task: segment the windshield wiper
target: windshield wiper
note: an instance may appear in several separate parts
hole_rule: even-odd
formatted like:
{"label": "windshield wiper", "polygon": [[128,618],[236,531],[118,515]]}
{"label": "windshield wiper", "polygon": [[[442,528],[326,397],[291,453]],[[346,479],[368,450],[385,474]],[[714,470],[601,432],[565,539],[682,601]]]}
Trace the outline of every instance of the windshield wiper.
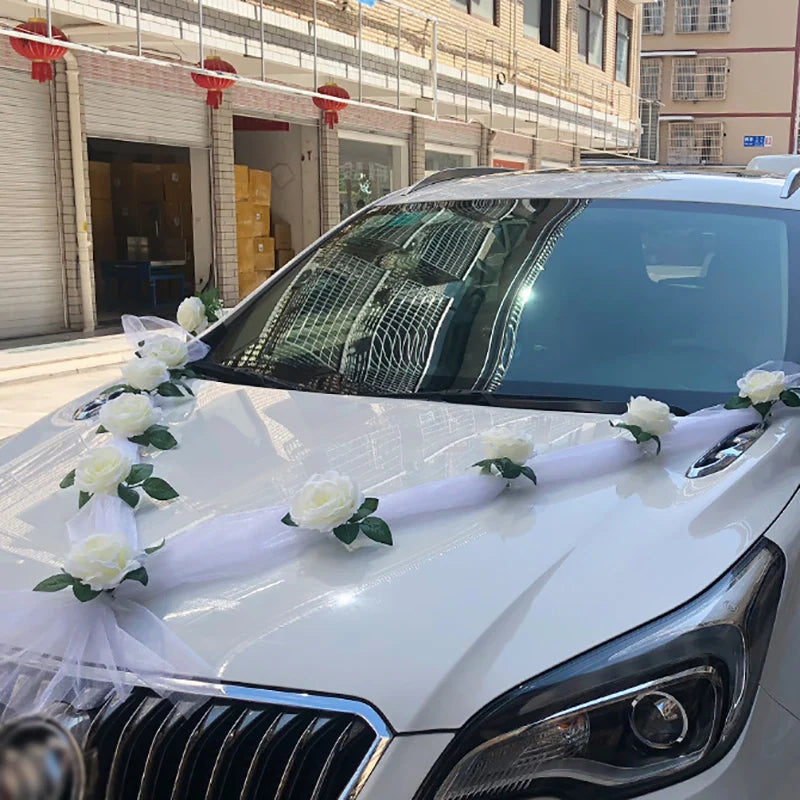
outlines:
{"label": "windshield wiper", "polygon": [[[558,396],[541,396],[508,394],[486,391],[464,390],[445,390],[436,391],[425,391],[414,393],[381,394],[380,396],[407,399],[414,399],[537,410],[544,410],[617,415],[625,413],[628,404],[624,401]],[[681,408],[672,406],[670,411],[677,416],[685,416],[688,412]]]}
{"label": "windshield wiper", "polygon": [[270,376],[270,378],[254,371],[238,367],[230,367],[207,361],[198,361],[190,365],[192,370],[199,376],[220,382],[279,389],[300,390],[305,390],[304,386]]}

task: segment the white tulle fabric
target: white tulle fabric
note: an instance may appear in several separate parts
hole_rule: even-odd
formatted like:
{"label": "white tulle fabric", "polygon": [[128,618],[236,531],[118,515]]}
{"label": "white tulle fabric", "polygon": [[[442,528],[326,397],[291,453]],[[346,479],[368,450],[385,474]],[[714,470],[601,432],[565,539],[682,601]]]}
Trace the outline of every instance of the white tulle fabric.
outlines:
{"label": "white tulle fabric", "polygon": [[188,362],[198,361],[205,357],[210,350],[209,346],[187,332],[178,324],[164,319],[152,316],[141,317],[130,315],[123,315],[121,319],[123,330],[130,345],[134,351],[138,350],[142,343],[156,335],[168,335],[176,337],[187,344],[188,354]]}
{"label": "white tulle fabric", "polygon": [[[324,535],[282,525],[285,507],[272,507],[211,518],[169,538],[165,547],[147,559],[148,586],[126,581],[113,594],[79,604],[69,591],[49,595],[30,592],[0,592],[0,642],[4,647],[0,664],[0,700],[16,711],[42,708],[53,702],[84,696],[96,697],[88,689],[100,675],[110,690],[124,696],[136,682],[158,688],[158,678],[166,675],[209,676],[210,670],[145,604],[157,594],[177,586],[202,583],[204,595],[210,593],[207,584],[261,572],[297,558],[307,549],[326,545]],[[377,514],[391,526],[396,548],[402,552],[403,530],[409,519],[492,503],[506,488],[506,480],[473,472],[410,488],[381,497]],[[653,456],[649,448],[636,445],[622,430],[618,435],[593,443],[554,450],[534,457],[529,463],[538,476],[537,488],[523,480],[519,490],[540,492],[611,473],[639,459]],[[664,454],[684,452],[694,458],[733,430],[760,421],[754,409],[728,410],[713,408],[679,419],[673,431],[662,438]],[[68,539],[72,541],[99,531],[120,530],[139,548],[134,512],[115,496],[94,497],[67,525]],[[28,682],[37,688],[35,694],[18,689],[26,664],[39,663],[44,655],[56,664],[50,680]],[[796,366],[791,379],[800,380]],[[120,447],[135,447],[124,441]]]}

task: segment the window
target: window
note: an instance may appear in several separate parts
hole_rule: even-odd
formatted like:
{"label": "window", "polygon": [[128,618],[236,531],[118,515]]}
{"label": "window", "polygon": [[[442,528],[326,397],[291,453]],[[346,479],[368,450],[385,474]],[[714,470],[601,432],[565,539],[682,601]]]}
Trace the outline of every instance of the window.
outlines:
{"label": "window", "polygon": [[695,33],[726,32],[730,30],[731,0],[677,0],[675,12],[675,32],[680,33]]}
{"label": "window", "polygon": [[[220,333],[207,362],[244,371],[243,382],[255,374],[323,392],[360,395],[482,391],[531,397],[591,398],[624,402],[632,395],[645,394],[691,411],[728,400],[731,386],[746,369],[769,360],[800,360],[798,283],[800,224],[791,210],[690,202],[532,197],[521,199],[488,198],[390,204],[374,208],[312,249],[251,297]],[[749,321],[745,337],[740,319]]]}
{"label": "window", "polygon": [[728,61],[727,57],[693,57],[689,58],[675,58],[673,62],[673,100],[707,101],[712,100],[724,100],[726,96]]}
{"label": "window", "polygon": [[662,58],[644,58],[641,60],[640,75],[640,79],[641,83],[640,92],[642,98],[648,100],[659,100],[661,95],[662,63]]}
{"label": "window", "polygon": [[523,0],[523,30],[525,35],[534,39],[544,46],[556,50],[557,46],[556,33],[557,29],[556,25],[558,16],[558,0]]}
{"label": "window", "polygon": [[496,23],[495,8],[495,4],[494,0],[451,0],[451,4],[462,9],[469,14],[493,23]]}
{"label": "window", "polygon": [[651,2],[643,6],[643,34],[647,35],[658,34],[663,34],[664,6],[664,0],[655,0],[655,2]]}
{"label": "window", "polygon": [[449,150],[426,149],[425,154],[425,170],[426,176],[442,170],[474,166],[477,162],[477,158],[475,154],[460,153]]}
{"label": "window", "polygon": [[632,26],[632,20],[620,14],[617,14],[616,51],[616,56],[615,77],[617,81],[628,84],[630,78],[630,45]]}
{"label": "window", "polygon": [[659,102],[642,98],[640,102],[641,135],[640,142],[639,157],[655,162],[659,160]]}
{"label": "window", "polygon": [[675,165],[698,165],[721,164],[723,160],[722,148],[724,135],[722,122],[676,122],[669,125],[668,163]]}
{"label": "window", "polygon": [[604,47],[604,22],[605,0],[578,0],[578,53],[588,63],[603,69]]}

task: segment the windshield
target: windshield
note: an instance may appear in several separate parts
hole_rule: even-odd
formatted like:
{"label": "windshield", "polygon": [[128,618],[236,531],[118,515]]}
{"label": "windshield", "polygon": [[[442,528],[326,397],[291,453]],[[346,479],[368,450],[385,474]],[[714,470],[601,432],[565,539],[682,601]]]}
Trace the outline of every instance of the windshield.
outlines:
{"label": "windshield", "polygon": [[714,204],[602,200],[532,199],[405,204],[380,207],[360,216],[268,286],[221,328],[209,359],[215,364],[318,392],[402,395],[475,392],[510,397],[626,401],[631,394],[645,393],[690,411],[726,400],[742,372],[768,360],[798,360],[797,280],[789,273],[800,246],[796,212]]}

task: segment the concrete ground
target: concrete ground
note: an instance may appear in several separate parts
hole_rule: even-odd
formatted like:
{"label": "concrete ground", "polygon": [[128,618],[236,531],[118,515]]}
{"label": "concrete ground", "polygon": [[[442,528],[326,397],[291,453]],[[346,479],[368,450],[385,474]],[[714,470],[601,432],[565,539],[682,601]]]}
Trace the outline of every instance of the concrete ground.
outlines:
{"label": "concrete ground", "polygon": [[65,335],[5,343],[0,348],[0,440],[4,440],[74,399],[93,389],[116,381],[119,376],[119,365],[131,357],[131,350],[124,336],[115,332],[109,333],[87,338]]}

